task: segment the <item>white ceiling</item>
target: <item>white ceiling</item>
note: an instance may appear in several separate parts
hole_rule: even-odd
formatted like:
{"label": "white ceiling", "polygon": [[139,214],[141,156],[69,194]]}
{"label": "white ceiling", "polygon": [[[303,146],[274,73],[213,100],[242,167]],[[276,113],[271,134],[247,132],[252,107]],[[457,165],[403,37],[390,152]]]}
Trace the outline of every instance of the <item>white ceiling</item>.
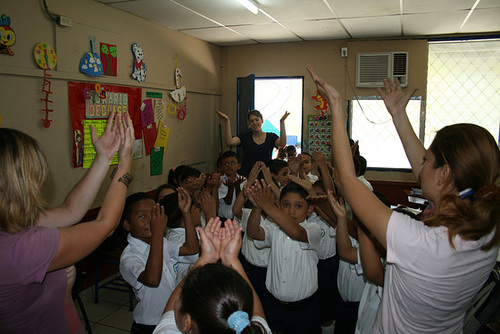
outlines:
{"label": "white ceiling", "polygon": [[254,15],[236,0],[95,0],[116,8],[220,46],[336,39],[351,39],[379,37],[406,37],[457,34],[500,33],[500,0],[256,0],[260,7],[259,13]]}

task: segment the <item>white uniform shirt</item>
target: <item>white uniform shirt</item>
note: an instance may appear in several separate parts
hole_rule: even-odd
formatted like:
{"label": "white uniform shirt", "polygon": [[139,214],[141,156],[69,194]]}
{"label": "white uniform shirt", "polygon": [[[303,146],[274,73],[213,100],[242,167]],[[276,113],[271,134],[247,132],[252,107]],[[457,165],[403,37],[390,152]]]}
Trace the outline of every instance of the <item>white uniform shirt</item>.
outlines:
{"label": "white uniform shirt", "polygon": [[120,259],[120,272],[122,276],[132,287],[138,302],[134,310],[133,315],[135,321],[140,324],[149,325],[154,325],[158,324],[163,312],[165,305],[176,285],[176,274],[174,270],[174,265],[178,260],[178,253],[179,249],[170,247],[165,238],[163,238],[163,267],[161,279],[159,286],[154,288],[143,285],[138,279],[139,276],[145,269],[150,250],[150,245],[140,240],[133,237],[129,234],[127,238],[128,244],[122,253]]}
{"label": "white uniform shirt", "polygon": [[315,212],[314,212],[306,219],[310,222],[317,223],[321,230],[321,236],[319,248],[318,253],[319,251],[319,259],[324,260],[322,259],[327,259],[336,255],[336,228],[334,228]]}
{"label": "white uniform shirt", "polygon": [[[344,260],[340,258],[337,280],[338,289],[341,296],[344,301],[355,302],[360,302],[362,294],[366,281],[363,274],[362,267],[360,264],[359,255],[358,251],[358,263],[351,263]],[[359,244],[357,240],[349,236],[352,246],[359,249]]]}
{"label": "white uniform shirt", "polygon": [[306,175],[311,183],[314,183],[320,178],[316,175],[312,174],[312,172],[310,172]]}
{"label": "white uniform shirt", "polygon": [[[177,274],[176,286],[185,277],[194,264],[199,258],[199,254],[195,254],[193,255],[183,256],[179,255],[177,263],[174,264],[174,269]],[[169,228],[166,237],[169,247],[175,248],[176,246],[179,250],[185,242],[185,228],[180,227],[178,228]]]}
{"label": "white uniform shirt", "polygon": [[372,333],[460,333],[462,329],[463,317],[472,300],[489,276],[495,263],[498,250],[496,247],[488,251],[480,251],[481,247],[490,240],[491,234],[476,241],[465,241],[457,236],[453,239],[455,250],[449,245],[447,227],[428,227],[421,222],[401,213],[393,212],[388,223],[387,234],[387,261],[383,297]]}
{"label": "white uniform shirt", "polygon": [[360,303],[358,311],[358,321],[357,319],[355,334],[370,334],[372,330],[382,297],[383,287],[377,285],[367,280],[362,294]]}
{"label": "white uniform shirt", "polygon": [[[259,267],[267,267],[269,262],[270,247],[257,248],[253,241],[254,239],[250,238],[246,232],[242,241],[242,246],[241,251],[247,261],[252,264]],[[242,216],[241,220],[236,218],[245,233],[247,228],[248,219],[252,210],[244,208],[242,210]],[[260,225],[262,226],[268,224],[276,224],[269,222],[267,219],[263,219],[261,215]]]}
{"label": "white uniform shirt", "polygon": [[253,240],[258,248],[269,246],[271,247],[269,263],[266,278],[266,288],[278,299],[285,302],[295,302],[310,297],[317,289],[318,285],[317,270],[317,266],[319,258],[318,249],[321,236],[321,231],[318,225],[306,220],[299,224],[307,231],[308,243],[298,241],[292,239],[275,224],[262,226],[265,232],[265,240]]}
{"label": "white uniform shirt", "polygon": [[[219,216],[232,219],[234,216],[232,210],[233,207],[237,196],[236,195],[236,189],[233,190],[233,194],[232,201],[230,205],[226,204],[224,200],[228,193],[228,187],[223,183],[221,183],[218,189],[219,202],[219,206],[218,215]],[[221,181],[222,181],[226,182],[228,178],[226,174],[221,176]],[[240,189],[243,189],[243,185],[244,185],[246,181],[245,181],[240,184]],[[236,175],[237,178],[240,175]]]}
{"label": "white uniform shirt", "polygon": [[[175,318],[175,312],[172,310],[163,314],[159,323],[154,330],[153,334],[181,334],[176,325]],[[252,322],[258,322],[264,329],[266,334],[272,334],[272,333],[265,319],[261,317],[257,316],[253,316],[251,319]]]}

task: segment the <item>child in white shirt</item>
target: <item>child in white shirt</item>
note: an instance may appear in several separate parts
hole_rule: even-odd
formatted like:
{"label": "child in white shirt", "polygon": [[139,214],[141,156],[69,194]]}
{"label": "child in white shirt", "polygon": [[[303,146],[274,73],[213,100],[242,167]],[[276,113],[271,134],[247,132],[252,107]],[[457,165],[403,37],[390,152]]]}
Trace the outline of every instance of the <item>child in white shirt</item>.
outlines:
{"label": "child in white shirt", "polygon": [[[281,192],[279,207],[274,205],[274,198],[267,184],[262,179],[261,184],[257,182],[248,191],[248,196],[254,206],[248,221],[247,232],[249,236],[253,238],[257,247],[271,246],[271,250],[266,281],[266,287],[274,297],[274,310],[270,319],[270,326],[273,331],[282,331],[288,333],[320,333],[317,299],[315,293],[318,287],[317,266],[319,258],[318,249],[321,236],[321,231],[318,225],[307,221],[306,217],[311,214],[315,207],[307,201],[307,192],[301,187],[295,183],[289,183]],[[277,224],[260,226],[260,217],[264,210]]]}
{"label": "child in white shirt", "polygon": [[234,218],[232,210],[235,201],[243,186],[245,179],[236,172],[241,168],[241,164],[236,153],[232,151],[226,151],[219,157],[217,162],[219,170],[222,174],[221,179],[221,183],[218,189],[219,205],[218,212],[218,216],[221,217],[221,222],[228,218],[233,219]]}

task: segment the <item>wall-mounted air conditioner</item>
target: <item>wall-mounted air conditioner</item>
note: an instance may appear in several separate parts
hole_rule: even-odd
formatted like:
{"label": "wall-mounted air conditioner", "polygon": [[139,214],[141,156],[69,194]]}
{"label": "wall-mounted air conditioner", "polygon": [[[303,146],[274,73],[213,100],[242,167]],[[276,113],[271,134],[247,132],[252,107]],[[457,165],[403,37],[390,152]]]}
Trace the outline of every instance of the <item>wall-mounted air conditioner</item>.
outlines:
{"label": "wall-mounted air conditioner", "polygon": [[356,87],[366,88],[383,87],[383,80],[387,78],[398,79],[400,82],[402,87],[406,87],[408,83],[408,52],[376,52],[372,53],[357,53],[356,72]]}

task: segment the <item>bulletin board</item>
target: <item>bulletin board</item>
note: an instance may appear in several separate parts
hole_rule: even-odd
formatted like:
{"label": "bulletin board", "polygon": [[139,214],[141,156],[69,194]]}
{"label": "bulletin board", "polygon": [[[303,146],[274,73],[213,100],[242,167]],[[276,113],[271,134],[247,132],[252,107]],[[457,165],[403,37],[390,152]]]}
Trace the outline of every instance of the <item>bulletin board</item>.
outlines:
{"label": "bulletin board", "polygon": [[[102,96],[96,95],[96,83],[68,82],[68,95],[69,105],[73,135],[73,166],[86,168],[90,167],[95,158],[96,153],[92,143],[90,125],[93,125],[96,129],[99,136],[104,132],[109,114],[112,111],[124,113],[128,111],[133,123],[136,139],[142,139],[142,134],[140,108],[142,101],[142,92],[141,88],[130,87],[111,85],[104,85]],[[115,164],[118,162],[116,154],[111,164]]]}
{"label": "bulletin board", "polygon": [[331,115],[325,115],[325,119],[320,119],[315,115],[309,115],[307,119],[308,124],[307,129],[307,150],[309,153],[316,152],[322,152],[325,156],[326,160],[331,160],[331,148],[328,144],[332,138],[332,126]]}

